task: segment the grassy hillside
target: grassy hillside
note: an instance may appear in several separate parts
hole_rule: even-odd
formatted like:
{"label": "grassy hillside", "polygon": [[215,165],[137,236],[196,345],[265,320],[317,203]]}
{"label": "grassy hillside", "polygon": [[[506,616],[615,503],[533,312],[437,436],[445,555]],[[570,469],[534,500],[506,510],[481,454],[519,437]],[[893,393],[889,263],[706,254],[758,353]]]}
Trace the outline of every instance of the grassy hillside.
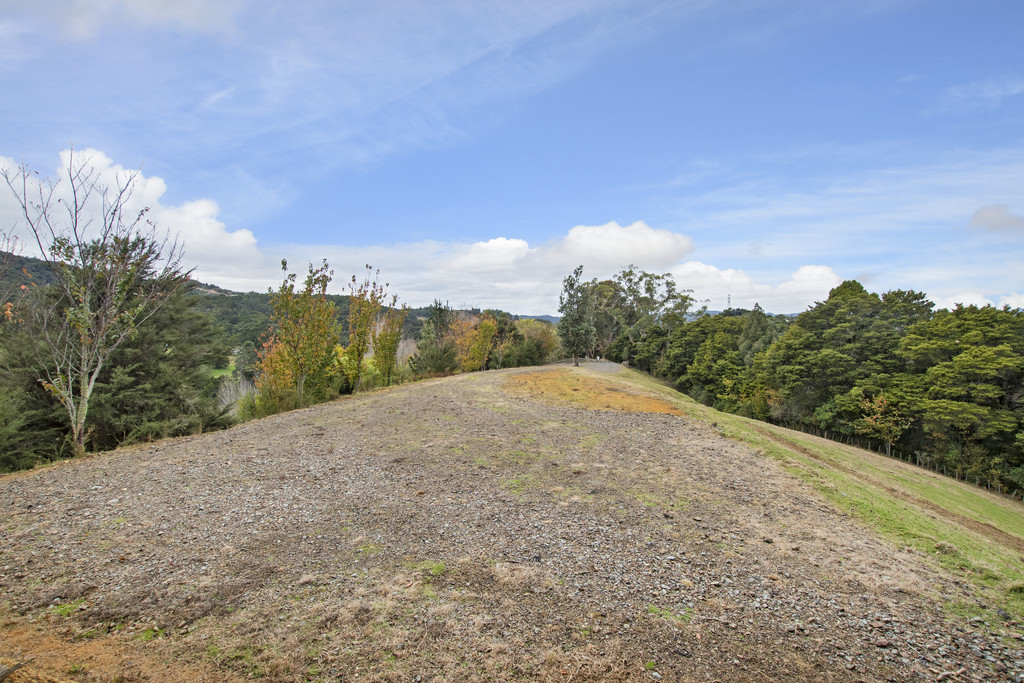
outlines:
{"label": "grassy hillside", "polygon": [[35,669],[75,680],[462,681],[519,680],[791,680],[806,681],[1003,679],[1024,673],[1024,652],[1019,648],[1021,505],[878,456],[707,409],[642,375],[609,363],[466,374],[402,386],[241,425],[230,430],[124,450],[0,479],[0,657],[35,658]]}

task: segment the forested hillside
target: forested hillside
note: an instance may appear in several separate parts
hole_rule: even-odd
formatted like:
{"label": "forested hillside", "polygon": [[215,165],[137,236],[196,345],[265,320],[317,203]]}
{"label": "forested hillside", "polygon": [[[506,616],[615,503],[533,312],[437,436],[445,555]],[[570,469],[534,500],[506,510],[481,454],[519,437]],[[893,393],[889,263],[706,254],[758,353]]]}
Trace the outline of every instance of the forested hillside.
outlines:
{"label": "forested hillside", "polygon": [[960,305],[952,310],[938,309],[922,292],[899,290],[872,294],[856,281],[846,281],[831,291],[829,297],[794,318],[768,315],[760,309],[727,311],[690,320],[680,315],[694,303],[687,293],[667,293],[664,277],[627,270],[612,280],[587,284],[593,294],[594,354],[621,361],[671,381],[676,387],[706,405],[847,442],[854,442],[961,479],[1009,493],[1024,491],[1024,310]]}

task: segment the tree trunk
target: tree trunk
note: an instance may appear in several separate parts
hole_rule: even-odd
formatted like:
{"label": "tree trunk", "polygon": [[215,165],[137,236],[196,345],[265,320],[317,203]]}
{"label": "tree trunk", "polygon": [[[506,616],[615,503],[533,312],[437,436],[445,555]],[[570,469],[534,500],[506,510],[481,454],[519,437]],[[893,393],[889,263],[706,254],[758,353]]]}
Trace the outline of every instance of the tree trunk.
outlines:
{"label": "tree trunk", "polygon": [[73,444],[73,457],[79,457],[84,455],[85,451],[85,429],[83,424],[75,424],[72,430]]}
{"label": "tree trunk", "polygon": [[73,457],[79,457],[85,454],[86,429],[85,425],[91,391],[91,387],[84,380],[82,383],[82,392],[79,398],[77,409],[72,417]]}

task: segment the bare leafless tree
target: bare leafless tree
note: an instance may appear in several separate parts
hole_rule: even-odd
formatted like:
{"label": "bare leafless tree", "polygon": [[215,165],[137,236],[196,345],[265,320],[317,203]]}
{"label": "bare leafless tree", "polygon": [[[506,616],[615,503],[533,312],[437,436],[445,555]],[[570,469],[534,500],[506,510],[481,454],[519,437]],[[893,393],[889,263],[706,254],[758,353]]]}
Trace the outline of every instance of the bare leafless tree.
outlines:
{"label": "bare leafless tree", "polygon": [[87,438],[86,422],[89,404],[97,378],[113,352],[129,339],[190,276],[181,267],[182,245],[147,219],[148,207],[134,212],[129,206],[140,171],[122,174],[108,183],[89,160],[71,151],[57,180],[41,180],[25,166],[2,170],[2,176],[17,200],[28,229],[26,237],[34,240],[54,276],[54,285],[43,290],[26,312],[48,352],[39,380],[67,409],[75,454],[83,454]]}

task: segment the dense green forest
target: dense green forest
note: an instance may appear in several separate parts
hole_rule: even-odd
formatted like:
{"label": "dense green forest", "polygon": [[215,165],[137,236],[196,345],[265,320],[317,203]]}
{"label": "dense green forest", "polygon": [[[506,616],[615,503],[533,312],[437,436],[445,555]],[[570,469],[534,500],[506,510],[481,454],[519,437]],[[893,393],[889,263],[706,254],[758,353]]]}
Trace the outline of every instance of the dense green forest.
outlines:
{"label": "dense green forest", "polygon": [[970,305],[937,310],[922,292],[898,290],[871,294],[857,281],[846,281],[832,290],[827,298],[796,317],[768,315],[757,306],[752,310],[728,310],[712,316],[695,309],[689,293],[665,289],[671,278],[628,270],[611,280],[583,283],[590,291],[594,343],[588,353],[621,361],[665,379],[705,405],[864,446],[997,490],[1018,494],[1024,487],[1024,310]]}

